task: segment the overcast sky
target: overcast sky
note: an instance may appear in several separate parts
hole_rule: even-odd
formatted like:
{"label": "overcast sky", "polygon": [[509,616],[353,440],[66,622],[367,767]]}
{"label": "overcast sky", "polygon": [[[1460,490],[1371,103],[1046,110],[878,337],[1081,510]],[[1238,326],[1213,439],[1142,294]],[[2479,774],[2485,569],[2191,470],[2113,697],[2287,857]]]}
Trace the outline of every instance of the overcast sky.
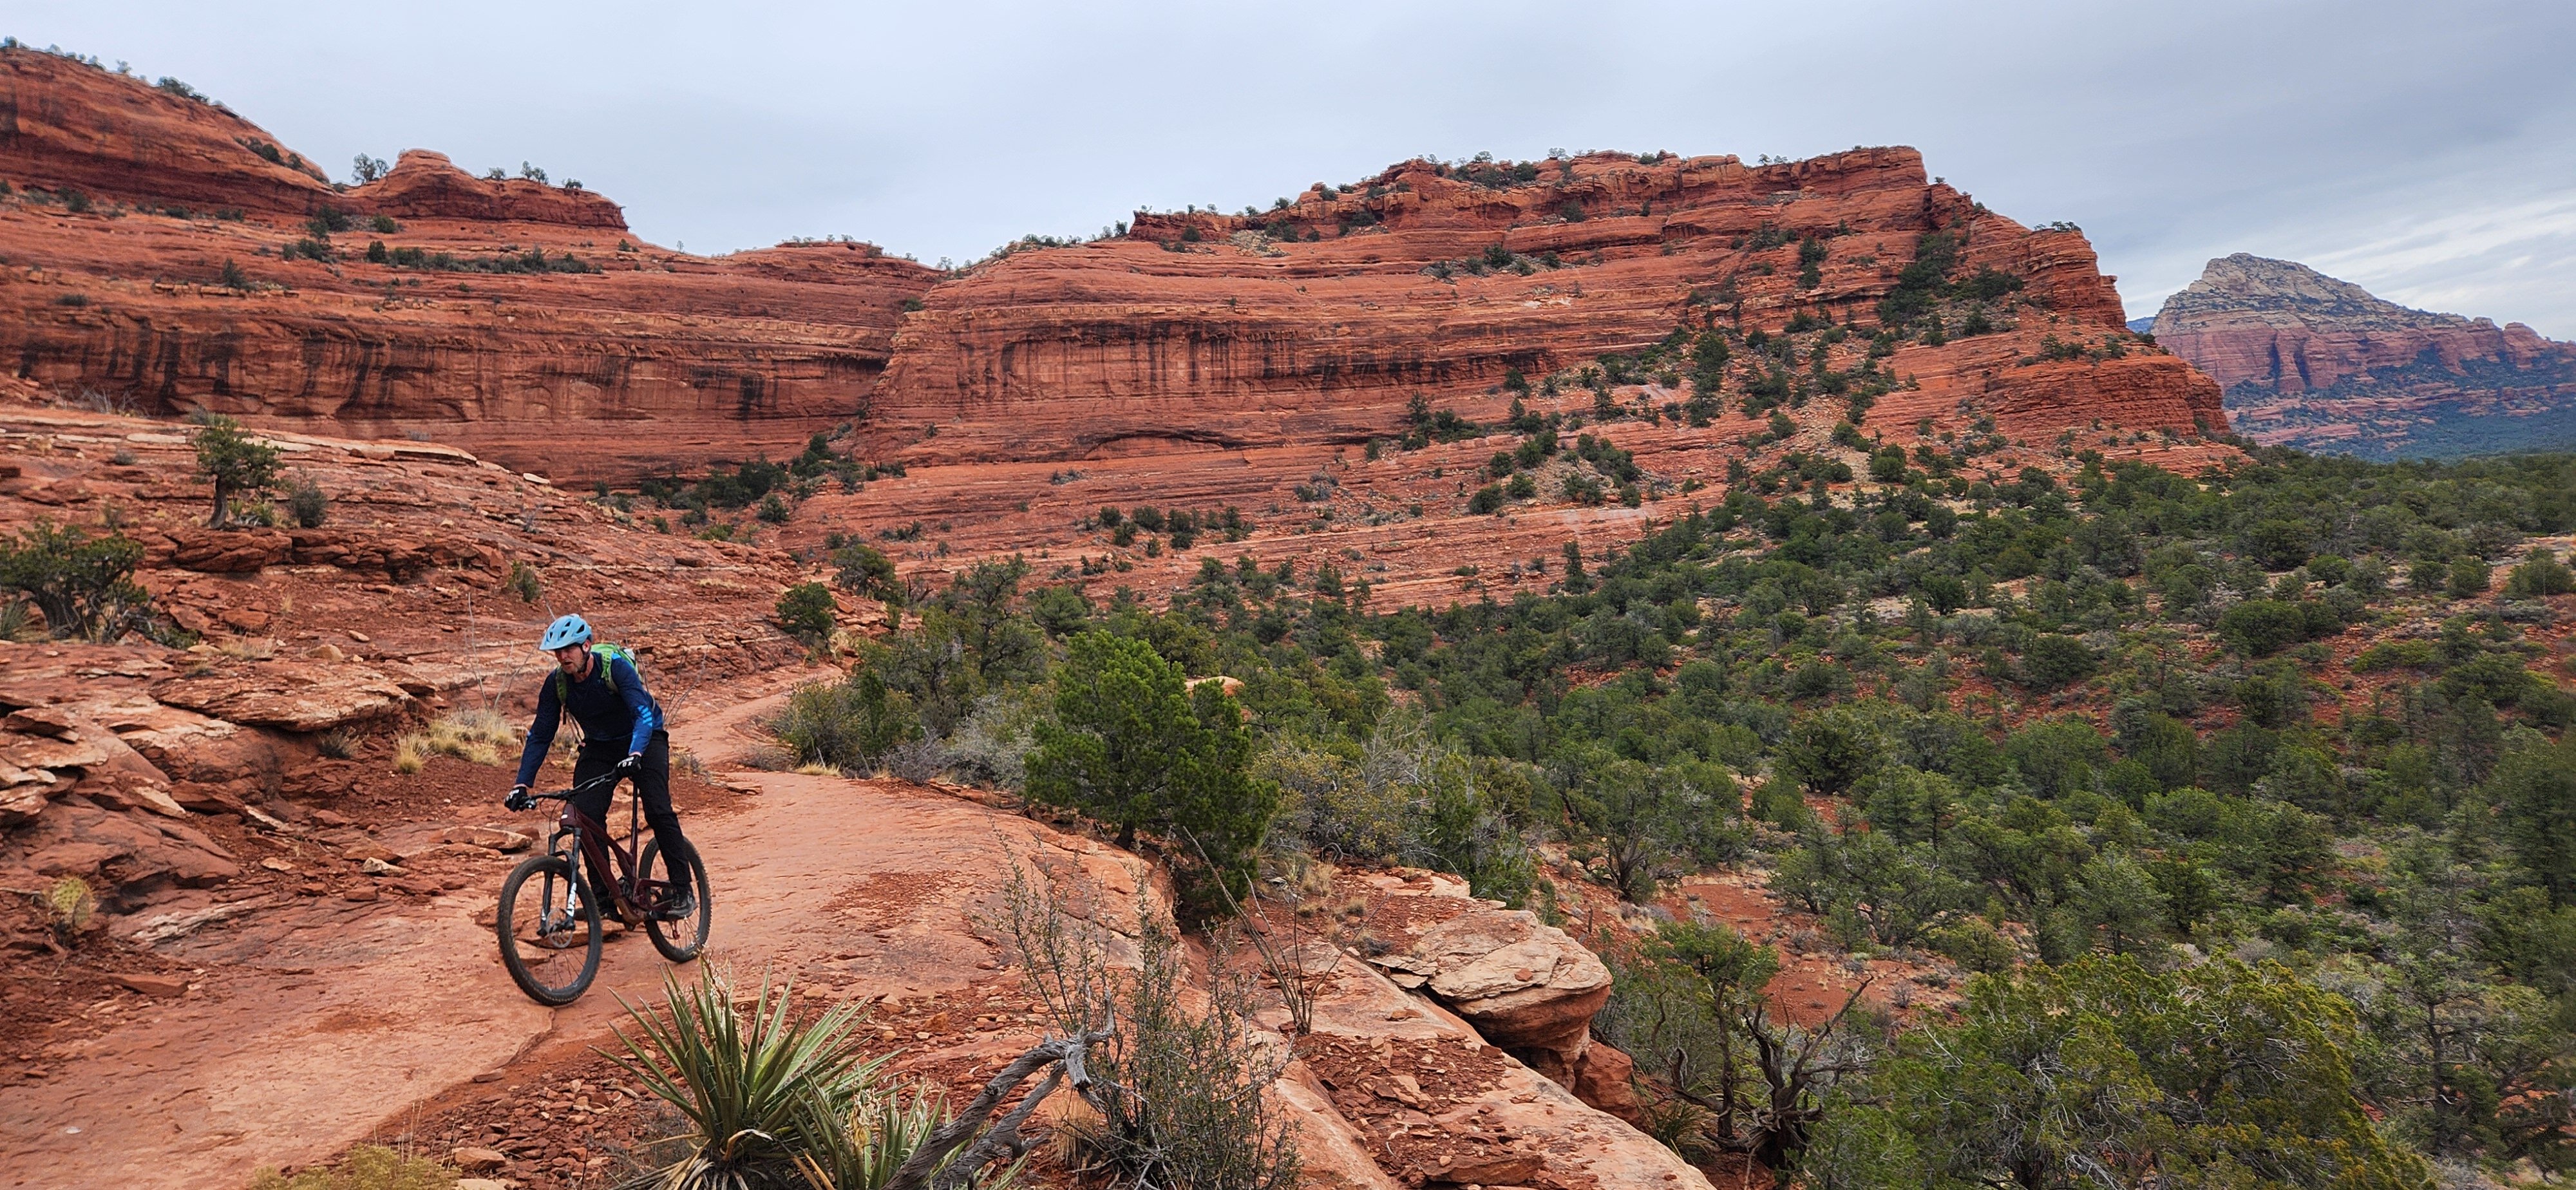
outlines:
{"label": "overcast sky", "polygon": [[2412,305],[2530,323],[2557,339],[2576,336],[2576,2],[2330,2],[1736,5],[1615,3],[1331,4],[564,4],[459,0],[417,5],[12,0],[0,32],[185,79],[343,176],[353,154],[436,148],[473,170],[530,161],[619,201],[640,234],[701,253],[764,245],[795,235],[849,234],[925,260],[974,258],[1020,233],[1088,234],[1142,206],[1240,208],[1419,155],[1537,157],[1556,147],[1805,156],[1861,144],[1917,145],[1932,171],[2026,224],[2069,219],[2085,227],[2136,316],[2148,314],[2213,256],[2242,251],[2300,260]]}

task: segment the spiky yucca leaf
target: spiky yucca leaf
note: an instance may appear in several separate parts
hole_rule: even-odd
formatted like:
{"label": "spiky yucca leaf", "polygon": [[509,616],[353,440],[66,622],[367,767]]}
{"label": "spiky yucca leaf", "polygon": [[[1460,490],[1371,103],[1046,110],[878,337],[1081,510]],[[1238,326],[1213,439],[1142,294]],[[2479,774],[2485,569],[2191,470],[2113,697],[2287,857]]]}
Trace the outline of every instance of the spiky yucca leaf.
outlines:
{"label": "spiky yucca leaf", "polygon": [[748,1005],[736,1006],[730,974],[710,968],[691,988],[666,975],[664,1008],[657,1012],[623,1002],[637,1033],[615,1030],[625,1052],[606,1055],[690,1121],[693,1152],[664,1171],[663,1185],[673,1190],[744,1190],[773,1173],[785,1174],[794,1155],[814,1147],[806,1128],[823,1114],[841,1112],[861,1096],[882,1060],[863,1060],[853,1028],[860,1015],[856,1006],[840,1005],[806,1026],[790,1017],[790,986],[763,983]]}
{"label": "spiky yucca leaf", "polygon": [[[882,1190],[901,1167],[947,1117],[944,1103],[935,1092],[923,1090],[907,1098],[893,1088],[872,1088],[841,1111],[812,1120],[805,1135],[812,1148],[796,1160],[810,1190]],[[985,1185],[982,1190],[998,1190],[1016,1180],[1009,1176]]]}

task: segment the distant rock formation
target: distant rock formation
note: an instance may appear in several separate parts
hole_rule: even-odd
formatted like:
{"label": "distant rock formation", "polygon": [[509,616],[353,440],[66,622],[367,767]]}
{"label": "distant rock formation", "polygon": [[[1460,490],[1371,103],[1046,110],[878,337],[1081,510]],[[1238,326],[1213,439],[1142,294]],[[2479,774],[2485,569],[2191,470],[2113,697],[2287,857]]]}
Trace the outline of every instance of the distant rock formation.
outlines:
{"label": "distant rock formation", "polygon": [[2359,287],[2297,264],[2240,253],[2211,261],[2200,279],[2167,300],[2151,327],[2157,343],[2188,360],[2223,386],[2231,425],[2255,441],[2376,458],[2435,457],[2576,446],[2576,344],[2547,340],[2525,325],[2416,310],[2380,299]]}

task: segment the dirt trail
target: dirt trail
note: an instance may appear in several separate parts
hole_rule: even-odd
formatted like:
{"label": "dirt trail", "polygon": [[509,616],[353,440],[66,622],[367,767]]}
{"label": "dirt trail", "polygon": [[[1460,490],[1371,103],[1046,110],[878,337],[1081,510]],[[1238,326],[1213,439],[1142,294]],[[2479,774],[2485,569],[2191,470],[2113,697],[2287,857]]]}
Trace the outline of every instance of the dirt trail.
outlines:
{"label": "dirt trail", "polygon": [[[616,1000],[654,998],[668,967],[640,934],[612,933],[597,982],[578,1004],[550,1011],[521,996],[500,965],[489,929],[475,920],[492,903],[502,866],[488,886],[429,901],[296,904],[203,930],[167,952],[208,969],[200,997],[151,1002],[44,1083],[0,1088],[0,1187],[240,1187],[259,1166],[313,1161],[409,1115],[421,1102],[537,1053],[596,1044],[623,1013]],[[949,991],[985,974],[995,957],[974,935],[970,917],[990,910],[1009,855],[1053,849],[1122,884],[1107,850],[986,807],[900,783],[740,771],[729,778],[750,791],[737,811],[700,816],[688,827],[714,877],[715,933],[708,958],[751,974],[765,969],[851,997]],[[769,674],[694,701],[707,710],[674,727],[675,740],[723,771],[748,741],[747,723],[773,707],[803,672]]]}

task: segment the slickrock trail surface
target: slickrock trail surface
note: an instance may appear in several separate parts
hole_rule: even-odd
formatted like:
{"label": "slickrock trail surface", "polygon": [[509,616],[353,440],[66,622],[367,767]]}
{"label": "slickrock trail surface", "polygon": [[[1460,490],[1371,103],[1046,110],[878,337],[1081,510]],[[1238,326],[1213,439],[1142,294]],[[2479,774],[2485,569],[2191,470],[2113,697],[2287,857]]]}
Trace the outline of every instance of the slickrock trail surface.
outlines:
{"label": "slickrock trail surface", "polygon": [[[508,865],[496,862],[475,886],[435,900],[285,905],[201,929],[166,953],[207,970],[195,997],[155,1002],[66,1061],[58,1078],[0,1090],[0,1185],[237,1187],[259,1166],[324,1158],[423,1101],[538,1048],[579,1050],[606,1038],[621,996],[640,1003],[656,998],[668,966],[635,934],[611,942],[598,981],[576,1005],[552,1012],[522,997],[499,964],[489,926],[479,924]],[[968,913],[987,912],[1012,856],[1067,855],[1112,893],[1135,893],[1117,852],[918,786],[746,772],[731,778],[754,790],[719,812],[691,814],[688,826],[714,873],[715,933],[707,961],[830,981],[845,997],[949,991],[989,976],[995,956],[969,932]],[[726,689],[708,713],[675,728],[679,745],[718,759],[741,743],[740,728],[779,700],[756,696],[813,675],[790,670]],[[507,820],[491,807],[475,807],[464,821]]]}

